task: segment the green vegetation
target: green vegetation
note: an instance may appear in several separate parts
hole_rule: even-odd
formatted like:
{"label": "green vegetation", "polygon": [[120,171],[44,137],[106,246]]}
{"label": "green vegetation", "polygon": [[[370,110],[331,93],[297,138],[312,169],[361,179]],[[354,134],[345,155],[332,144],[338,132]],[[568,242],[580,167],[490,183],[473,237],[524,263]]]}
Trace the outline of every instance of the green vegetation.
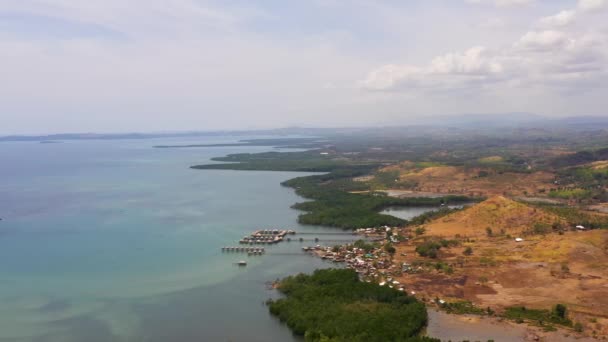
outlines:
{"label": "green vegetation", "polygon": [[555,198],[566,199],[581,199],[588,198],[592,196],[592,191],[579,188],[575,188],[572,189],[553,190],[549,192],[549,197]]}
{"label": "green vegetation", "polygon": [[554,224],[555,228],[571,228],[577,225],[582,225],[588,229],[604,229],[608,228],[608,216],[596,215],[586,212],[574,207],[559,206],[540,204],[535,204],[535,206],[539,207],[546,211],[554,214],[562,218],[567,221],[568,227],[562,227],[558,224]]}
{"label": "green vegetation", "polygon": [[418,336],[428,321],[425,307],[422,303],[402,292],[375,284],[359,281],[355,271],[340,269],[316,270],[311,276],[302,274],[286,278],[280,282],[279,289],[287,297],[274,301],[268,301],[270,312],[288,325],[294,333],[304,337],[306,341],[372,341],[438,342],[439,340]]}
{"label": "green vegetation", "polygon": [[439,250],[442,248],[442,244],[436,241],[433,241],[429,240],[417,246],[415,250],[420,256],[432,258],[437,258]]}
{"label": "green vegetation", "polygon": [[455,302],[447,302],[440,305],[440,308],[449,313],[456,314],[467,314],[484,315],[488,314],[491,310],[484,309],[474,306],[473,302],[467,301],[459,301]]}
{"label": "green vegetation", "polygon": [[252,154],[248,153],[233,154],[223,157],[213,158],[213,161],[230,162],[226,163],[191,166],[195,169],[216,170],[251,170],[274,171],[323,172],[327,172],[338,171],[342,169],[348,169],[354,175],[362,175],[372,170],[380,164],[367,162],[355,163],[348,163],[342,160],[335,160],[319,154],[318,152],[307,151],[305,152],[269,152]]}
{"label": "green vegetation", "polygon": [[422,243],[417,246],[415,250],[420,256],[432,258],[437,258],[439,250],[442,248],[448,248],[453,246],[457,246],[461,243],[456,240],[451,240],[439,239],[441,240],[433,239],[428,239]]}
{"label": "green vegetation", "polygon": [[573,322],[567,318],[567,308],[562,304],[558,304],[551,310],[546,310],[530,309],[523,306],[516,306],[507,308],[502,316],[519,322],[528,321],[536,324],[543,325],[547,323],[561,325],[571,327]]}
{"label": "green vegetation", "polygon": [[299,216],[299,222],[303,224],[332,226],[347,229],[387,226],[405,226],[408,221],[392,216],[379,213],[384,208],[396,206],[438,206],[450,202],[469,202],[469,198],[465,196],[448,196],[441,198],[398,198],[390,197],[383,193],[349,193],[353,191],[362,191],[371,189],[367,183],[353,181],[353,178],[369,174],[383,164],[377,162],[331,159],[314,151],[285,153],[273,152],[254,154],[235,154],[220,158],[214,158],[215,161],[232,162],[237,163],[198,165],[191,168],[200,169],[261,170],[282,171],[325,172],[325,174],[299,177],[283,182],[282,185],[294,188],[297,194],[313,201],[294,204],[293,208],[307,212]]}
{"label": "green vegetation", "polygon": [[396,249],[392,244],[388,243],[384,246],[384,249],[391,257],[392,258],[396,252]]}
{"label": "green vegetation", "polygon": [[390,188],[396,185],[399,181],[399,171],[388,171],[384,172],[376,172],[373,179],[370,184],[372,189],[378,189],[376,190]]}
{"label": "green vegetation", "polygon": [[378,247],[378,245],[374,243],[370,243],[363,240],[358,240],[352,245],[355,247],[363,250],[367,253],[371,252],[373,250]]}
{"label": "green vegetation", "polygon": [[454,272],[452,267],[446,263],[442,262],[438,262],[434,264],[434,268],[438,271],[449,274],[451,274]]}
{"label": "green vegetation", "polygon": [[587,151],[580,151],[573,154],[565,155],[554,159],[551,164],[555,167],[565,167],[578,165],[604,160],[608,160],[608,148],[602,148],[602,149]]}
{"label": "green vegetation", "polygon": [[417,227],[415,230],[415,234],[418,236],[423,235],[426,231],[427,230],[423,227]]}
{"label": "green vegetation", "polygon": [[[421,225],[441,217],[463,210],[463,208],[453,208],[453,209],[446,207],[441,207],[440,209],[427,212],[417,216],[409,220],[409,224],[414,225]],[[468,198],[462,197],[449,197],[446,199],[455,202],[463,202]]]}

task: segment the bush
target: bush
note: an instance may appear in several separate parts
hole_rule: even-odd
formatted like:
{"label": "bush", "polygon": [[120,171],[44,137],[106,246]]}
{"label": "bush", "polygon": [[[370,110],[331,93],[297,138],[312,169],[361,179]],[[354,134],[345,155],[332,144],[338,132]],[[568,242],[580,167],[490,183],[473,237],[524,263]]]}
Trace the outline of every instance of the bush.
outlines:
{"label": "bush", "polygon": [[396,251],[395,247],[390,244],[386,244],[384,248],[384,250],[392,256],[396,253]]}
{"label": "bush", "polygon": [[454,314],[467,314],[484,315],[487,313],[486,310],[476,307],[472,302],[468,301],[459,301],[457,302],[445,303],[442,307],[446,312]]}
{"label": "bush", "polygon": [[473,250],[469,245],[468,248],[467,246],[463,252],[463,254],[469,256],[473,254]]}
{"label": "bush", "polygon": [[376,247],[374,244],[366,242],[367,241],[361,240],[356,240],[353,245],[357,248],[362,249],[367,253],[368,253],[375,249]]}
{"label": "bush", "polygon": [[561,304],[558,304],[554,307],[553,312],[558,318],[565,319],[566,317],[567,309],[565,305]]}
{"label": "bush", "polygon": [[504,315],[506,318],[513,319],[517,321],[529,320],[541,324],[547,322],[567,326],[572,326],[572,322],[567,317],[567,310],[565,306],[561,304],[557,304],[551,311],[545,310],[530,309],[523,306],[517,306],[506,308]]}
{"label": "bush", "polygon": [[421,256],[426,257],[432,258],[436,258],[438,254],[438,252],[441,248],[443,246],[439,243],[434,241],[427,241],[416,247],[415,251]]}

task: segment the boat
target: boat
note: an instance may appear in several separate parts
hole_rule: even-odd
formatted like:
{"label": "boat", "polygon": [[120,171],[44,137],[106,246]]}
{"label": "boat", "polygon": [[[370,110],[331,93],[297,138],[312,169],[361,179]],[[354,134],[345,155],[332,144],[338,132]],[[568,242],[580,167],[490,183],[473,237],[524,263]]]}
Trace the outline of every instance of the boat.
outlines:
{"label": "boat", "polygon": [[239,267],[240,266],[246,266],[247,264],[247,262],[243,260],[242,260],[237,263]]}

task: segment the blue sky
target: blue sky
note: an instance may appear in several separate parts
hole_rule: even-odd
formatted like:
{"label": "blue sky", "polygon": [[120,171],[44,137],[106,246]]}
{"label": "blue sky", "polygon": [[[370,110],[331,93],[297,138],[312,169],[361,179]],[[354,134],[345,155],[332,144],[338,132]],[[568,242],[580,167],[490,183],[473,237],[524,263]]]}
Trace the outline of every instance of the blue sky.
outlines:
{"label": "blue sky", "polygon": [[64,0],[0,0],[0,134],[33,133],[240,129],[280,127],[293,125],[316,126],[401,125],[438,114],[529,112],[550,116],[607,115],[608,57],[608,0],[422,0],[400,1],[330,0],[290,1],[115,0],[93,1]]}

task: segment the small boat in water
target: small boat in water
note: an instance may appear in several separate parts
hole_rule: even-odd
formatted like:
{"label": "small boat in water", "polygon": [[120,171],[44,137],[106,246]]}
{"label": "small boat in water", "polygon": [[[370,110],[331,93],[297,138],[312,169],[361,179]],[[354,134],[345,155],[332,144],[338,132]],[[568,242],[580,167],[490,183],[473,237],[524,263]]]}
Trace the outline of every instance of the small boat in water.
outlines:
{"label": "small boat in water", "polygon": [[246,266],[247,264],[247,262],[243,260],[240,261],[236,264],[239,266]]}

